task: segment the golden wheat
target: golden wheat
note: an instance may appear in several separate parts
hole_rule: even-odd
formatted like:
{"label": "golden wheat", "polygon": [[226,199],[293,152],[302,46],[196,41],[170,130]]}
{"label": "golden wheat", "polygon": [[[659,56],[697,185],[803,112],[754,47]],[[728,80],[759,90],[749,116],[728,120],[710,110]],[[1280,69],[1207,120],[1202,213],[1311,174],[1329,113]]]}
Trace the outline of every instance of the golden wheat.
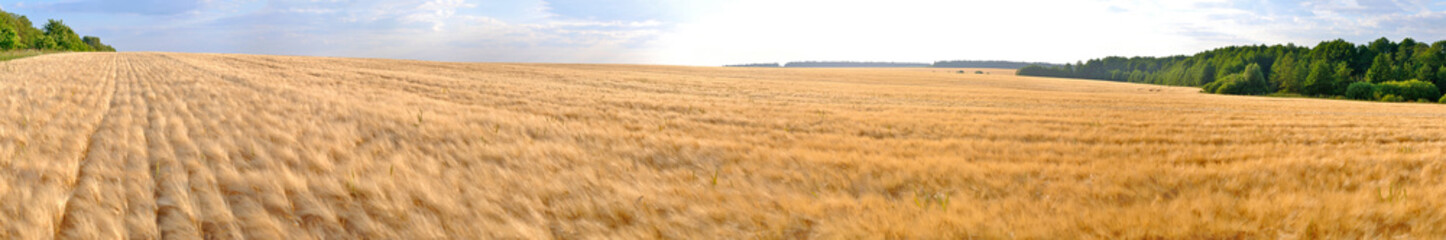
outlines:
{"label": "golden wheat", "polygon": [[621,238],[712,239],[892,238],[913,239],[1016,238],[1440,238],[1446,235],[1445,105],[1207,95],[1190,88],[1012,76],[1012,71],[986,70],[991,74],[957,74],[958,69],[767,69],[610,65],[456,63],[363,59],[171,53],[65,53],[9,61],[0,80],[0,212],[0,239],[214,238],[219,239],[369,239]]}

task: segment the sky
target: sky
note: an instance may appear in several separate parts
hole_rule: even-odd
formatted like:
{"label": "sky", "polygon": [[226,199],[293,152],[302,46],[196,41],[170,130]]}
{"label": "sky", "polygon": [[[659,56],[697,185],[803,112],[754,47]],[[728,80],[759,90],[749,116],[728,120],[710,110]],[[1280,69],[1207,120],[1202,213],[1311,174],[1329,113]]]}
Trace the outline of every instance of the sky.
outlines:
{"label": "sky", "polygon": [[158,51],[386,58],[473,62],[525,62],[708,65],[815,60],[930,62],[940,60],[999,60],[1061,63],[1108,56],[1163,56],[1189,54],[1229,45],[1294,43],[1308,46],[1338,38],[1360,43],[1383,37],[1396,41],[1409,37],[1426,43],[1446,39],[1446,1],[1402,0],[1334,0],[1312,1],[1241,0],[1083,0],[937,1],[915,0],[863,1],[837,0],[303,0],[0,0],[0,10],[29,16],[35,22],[60,18],[82,35],[95,35],[121,51]]}

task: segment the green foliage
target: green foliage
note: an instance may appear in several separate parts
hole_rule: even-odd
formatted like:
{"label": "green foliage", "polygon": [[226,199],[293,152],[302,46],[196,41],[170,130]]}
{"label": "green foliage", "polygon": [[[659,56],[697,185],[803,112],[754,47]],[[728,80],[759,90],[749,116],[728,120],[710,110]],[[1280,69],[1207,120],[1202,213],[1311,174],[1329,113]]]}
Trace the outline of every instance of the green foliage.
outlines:
{"label": "green foliage", "polygon": [[1401,97],[1396,95],[1391,94],[1387,94],[1387,95],[1380,97],[1380,101],[1385,102],[1404,102],[1404,98]]}
{"label": "green foliage", "polygon": [[74,30],[59,20],[50,20],[41,28],[36,28],[32,22],[26,16],[0,11],[0,50],[15,50],[19,49],[73,51],[115,51],[112,47],[101,43],[99,38],[91,36],[83,38],[76,34]]}
{"label": "green foliage", "polygon": [[55,41],[56,45],[54,46],[56,50],[81,51],[92,51],[93,49],[80,38],[69,26],[65,25],[62,21],[52,19],[44,26],[45,34]]}
{"label": "green foliage", "polygon": [[1342,39],[1338,39],[1330,41],[1322,42],[1311,51],[1312,61],[1340,61],[1354,58],[1356,54],[1356,48],[1354,44],[1347,42]]}
{"label": "green foliage", "polygon": [[48,35],[40,35],[35,37],[30,45],[33,49],[44,50],[52,50],[59,49],[58,45],[54,39]]}
{"label": "green foliage", "polygon": [[1271,92],[1283,91],[1289,85],[1288,81],[1295,79],[1293,70],[1296,63],[1295,58],[1291,55],[1284,55],[1276,60],[1272,65],[1274,67],[1269,74],[1269,79],[1268,90]]}
{"label": "green foliage", "polygon": [[115,50],[114,48],[101,42],[100,38],[92,36],[86,36],[82,37],[83,44],[84,43],[89,46],[95,51],[114,52]]}
{"label": "green foliage", "polygon": [[1429,67],[1423,65],[1416,70],[1414,75],[1415,79],[1424,81],[1429,82],[1436,82],[1436,76],[1435,72]]}
{"label": "green foliage", "polygon": [[0,50],[11,50],[19,48],[20,44],[20,39],[18,33],[12,28],[8,26],[0,26]]}
{"label": "green foliage", "polygon": [[1019,69],[1016,73],[1017,75],[1028,76],[1064,77],[1074,77],[1072,72],[1067,68],[1061,68],[1047,67],[1039,65],[1030,65]]}
{"label": "green foliage", "polygon": [[[1446,86],[1446,84],[1442,84],[1446,82],[1446,66],[1441,66],[1438,70],[1436,74],[1436,84],[1440,87]],[[1446,92],[1446,90],[1443,90],[1443,92]]]}
{"label": "green foliage", "polygon": [[1366,73],[1365,78],[1372,83],[1377,83],[1394,80],[1391,71],[1391,65],[1390,58],[1391,54],[1385,53],[1376,56],[1371,66]]}
{"label": "green foliage", "polygon": [[1213,82],[1202,86],[1202,93],[1222,93],[1221,91],[1222,87],[1229,88],[1235,88],[1236,83],[1241,80],[1239,80],[1241,75],[1235,74],[1223,77],[1222,80]]}
{"label": "green foliage", "polygon": [[1244,68],[1243,73],[1229,75],[1204,86],[1204,92],[1222,94],[1247,95],[1261,95],[1270,93],[1268,88],[1269,82],[1265,79],[1265,75],[1258,64],[1250,64]]}
{"label": "green foliage", "polygon": [[[1436,92],[1446,92],[1446,40],[1428,44],[1405,38],[1398,45],[1383,37],[1367,44],[1358,46],[1340,39],[1322,42],[1313,48],[1291,45],[1232,46],[1214,49],[1187,56],[1153,57],[1108,57],[1059,66],[1032,66],[1019,70],[1018,75],[1080,78],[1168,85],[1201,86],[1203,92],[1229,94],[1297,94],[1319,97],[1340,97],[1348,92],[1353,84],[1360,81],[1376,84],[1413,78],[1439,87]],[[1262,81],[1254,81],[1250,69],[1252,65],[1258,67]],[[1366,98],[1359,92],[1354,92],[1350,98]],[[1403,99],[1410,100],[1419,98],[1395,94]]]}
{"label": "green foliage", "polygon": [[1442,94],[1434,84],[1414,79],[1407,81],[1396,81],[1384,82],[1377,85],[1376,96],[1381,96],[1382,101],[1386,101],[1385,96],[1395,96],[1399,97],[1401,101],[1420,99],[1438,99],[1442,97]]}
{"label": "green foliage", "polygon": [[1349,99],[1364,100],[1375,100],[1376,85],[1369,82],[1356,82],[1351,84],[1350,84],[1345,93],[1345,97]]}
{"label": "green foliage", "polygon": [[1333,75],[1334,78],[1331,84],[1331,91],[1327,94],[1332,95],[1343,95],[1350,83],[1356,81],[1352,77],[1352,69],[1348,67],[1347,63],[1341,62],[1343,63],[1338,64]]}
{"label": "green foliage", "polygon": [[1267,76],[1261,66],[1253,63],[1248,65],[1244,68],[1244,79],[1255,88],[1254,92],[1258,94],[1265,94],[1270,92],[1267,88],[1269,84]]}
{"label": "green foliage", "polygon": [[1305,81],[1302,90],[1303,94],[1312,96],[1327,95],[1331,92],[1332,85],[1336,78],[1334,77],[1335,72],[1333,68],[1335,64],[1331,64],[1324,61],[1319,61],[1311,65],[1310,72]]}
{"label": "green foliage", "polygon": [[1205,62],[1197,71],[1198,77],[1196,77],[1193,85],[1198,85],[1212,83],[1215,79],[1216,69],[1214,65],[1209,62]]}
{"label": "green foliage", "polygon": [[1441,97],[1442,93],[1437,86],[1432,83],[1413,79],[1406,82],[1410,90],[1407,94],[1403,94],[1403,96],[1411,96],[1411,99],[1437,99]]}
{"label": "green foliage", "polygon": [[46,54],[47,52],[32,50],[13,50],[11,51],[6,51],[0,52],[0,61],[7,61],[22,58],[41,55],[42,54]]}
{"label": "green foliage", "polygon": [[1133,70],[1135,71],[1131,71],[1128,77],[1127,81],[1132,82],[1143,82],[1147,80],[1147,75],[1143,72],[1139,70]]}
{"label": "green foliage", "polygon": [[1382,37],[1373,41],[1366,46],[1369,51],[1375,53],[1385,53],[1394,52],[1397,47],[1395,43],[1384,37]]}
{"label": "green foliage", "polygon": [[[1297,61],[1289,71],[1289,76],[1287,76],[1282,80],[1282,84],[1279,91],[1287,93],[1303,93],[1304,80],[1309,72],[1307,62],[1303,61]],[[1278,66],[1281,68],[1285,68],[1287,66]]]}

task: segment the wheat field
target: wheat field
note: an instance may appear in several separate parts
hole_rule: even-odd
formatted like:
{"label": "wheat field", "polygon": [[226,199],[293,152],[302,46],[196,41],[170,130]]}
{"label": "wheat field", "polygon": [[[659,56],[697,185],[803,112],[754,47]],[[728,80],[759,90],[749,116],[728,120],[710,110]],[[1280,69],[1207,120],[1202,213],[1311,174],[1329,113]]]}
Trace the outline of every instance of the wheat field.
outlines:
{"label": "wheat field", "polygon": [[613,65],[454,63],[397,60],[179,53],[69,53],[37,56],[0,64],[0,239],[856,239],[1381,238],[1440,238],[1446,235],[1446,105],[1209,95],[1192,88],[1014,76],[1008,69],[958,75],[957,69],[778,69]]}

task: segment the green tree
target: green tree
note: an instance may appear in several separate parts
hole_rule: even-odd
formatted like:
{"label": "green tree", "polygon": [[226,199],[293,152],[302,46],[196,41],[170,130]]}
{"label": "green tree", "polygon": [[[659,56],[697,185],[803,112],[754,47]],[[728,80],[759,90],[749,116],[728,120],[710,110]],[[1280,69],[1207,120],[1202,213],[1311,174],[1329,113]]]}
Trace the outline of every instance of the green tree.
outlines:
{"label": "green tree", "polygon": [[1379,100],[1383,102],[1403,102],[1406,100],[1402,97],[1397,95],[1391,94],[1386,94],[1380,97],[1379,96]]}
{"label": "green tree", "polygon": [[[1200,86],[1204,92],[1234,94],[1257,94],[1262,88],[1266,92],[1290,92],[1316,96],[1333,96],[1346,94],[1354,82],[1369,82],[1379,87],[1381,82],[1415,79],[1438,86],[1446,86],[1446,77],[1443,69],[1446,64],[1446,41],[1424,44],[1408,39],[1399,44],[1382,37],[1365,45],[1356,45],[1340,39],[1322,42],[1310,48],[1290,44],[1278,45],[1229,46],[1187,55],[1164,57],[1122,57],[1114,56],[1077,62],[1064,67],[1046,66],[1020,70],[1019,75],[1052,76],[1149,83],[1171,85]],[[1256,81],[1249,69],[1251,64],[1258,66],[1265,81]],[[1407,95],[1391,94],[1396,97],[1412,97]]]}
{"label": "green tree", "polygon": [[92,48],[88,45],[68,26],[66,26],[61,20],[50,19],[44,27],[45,35],[51,38],[55,44],[53,49],[59,50],[78,51],[92,51]]}
{"label": "green tree", "polygon": [[83,44],[84,43],[89,46],[95,51],[100,51],[115,52],[114,48],[101,42],[100,37],[90,36],[86,36],[82,37]]}
{"label": "green tree", "polygon": [[1244,79],[1248,87],[1245,91],[1245,94],[1250,94],[1257,95],[1269,93],[1269,83],[1263,70],[1258,64],[1252,63],[1245,67],[1243,74]]}
{"label": "green tree", "polygon": [[1345,93],[1345,97],[1350,99],[1363,100],[1376,100],[1374,95],[1377,90],[1375,84],[1367,82],[1357,82],[1350,84]]}
{"label": "green tree", "polygon": [[1133,70],[1129,75],[1129,77],[1128,81],[1131,82],[1144,82],[1146,77],[1145,73],[1139,70]]}
{"label": "green tree", "polygon": [[1430,67],[1422,65],[1415,71],[1415,77],[1416,79],[1428,82],[1434,82],[1437,80],[1435,76],[1435,71],[1432,71]]}
{"label": "green tree", "polygon": [[39,35],[32,39],[32,43],[30,45],[32,48],[37,49],[49,50],[58,49],[57,44],[54,39],[47,35]]}
{"label": "green tree", "polygon": [[1328,95],[1331,91],[1332,83],[1335,79],[1334,74],[1335,72],[1333,68],[1336,64],[1331,64],[1324,61],[1317,61],[1311,65],[1309,74],[1304,82],[1301,93],[1306,95],[1313,96]]}
{"label": "green tree", "polygon": [[1384,37],[1382,37],[1373,41],[1367,45],[1367,49],[1374,53],[1379,54],[1390,53],[1395,51],[1396,44]]}
{"label": "green tree", "polygon": [[1321,43],[1311,50],[1312,59],[1318,61],[1339,61],[1351,59],[1355,56],[1355,49],[1354,45],[1342,39],[1338,39]]}
{"label": "green tree", "polygon": [[1371,65],[1367,71],[1365,76],[1367,80],[1372,83],[1378,83],[1380,82],[1391,81],[1394,75],[1390,72],[1391,66],[1391,54],[1387,53],[1383,53],[1376,56]]}
{"label": "green tree", "polygon": [[1395,81],[1396,80],[1413,79],[1415,74],[1414,73],[1414,68],[1410,64],[1406,63],[1396,63],[1392,68],[1392,75]]}
{"label": "green tree", "polygon": [[1294,78],[1292,70],[1296,63],[1294,57],[1290,54],[1285,54],[1284,56],[1277,58],[1276,62],[1272,64],[1272,67],[1268,86],[1268,90],[1272,92],[1281,91],[1286,88],[1285,84],[1288,79]]}
{"label": "green tree", "polygon": [[21,15],[16,18],[16,20],[12,26],[19,36],[21,40],[19,49],[32,49],[37,48],[35,43],[39,42],[39,38],[44,34],[40,30],[36,29],[31,21],[25,16]]}
{"label": "green tree", "polygon": [[1281,86],[1281,92],[1303,93],[1304,81],[1309,73],[1309,64],[1305,61],[1297,61],[1290,69],[1289,77],[1284,79]]}
{"label": "green tree", "polygon": [[1395,96],[1400,97],[1400,101],[1418,101],[1425,98],[1427,102],[1431,99],[1440,99],[1441,93],[1437,87],[1433,84],[1413,79],[1408,81],[1390,81],[1377,85],[1377,92],[1374,94],[1386,102],[1386,96]]}
{"label": "green tree", "polygon": [[1342,95],[1354,80],[1351,78],[1352,74],[1352,69],[1344,62],[1343,62],[1336,65],[1335,72],[1332,74],[1334,78],[1331,83],[1331,87],[1329,95]]}
{"label": "green tree", "polygon": [[1261,67],[1257,64],[1252,63],[1244,68],[1240,74],[1233,74],[1225,76],[1214,82],[1205,85],[1203,89],[1206,92],[1221,94],[1252,95],[1259,95],[1268,93],[1268,82]]}
{"label": "green tree", "polygon": [[[1438,70],[1436,74],[1436,78],[1438,82],[1437,84],[1440,85],[1444,85],[1440,83],[1442,82],[1446,82],[1446,66],[1441,66]],[[1446,91],[1442,91],[1445,92],[1446,92]]]}
{"label": "green tree", "polygon": [[[1400,43],[1397,48],[1394,61],[1399,64],[1407,64],[1415,54],[1418,47],[1417,42],[1413,39],[1409,38],[1405,38]],[[1414,99],[1407,99],[1410,100],[1416,100]]]}
{"label": "green tree", "polygon": [[1221,77],[1221,80],[1209,83],[1202,86],[1202,93],[1228,94],[1234,94],[1235,91],[1238,91],[1238,82],[1240,82],[1241,77],[1238,73]]}
{"label": "green tree", "polygon": [[1200,68],[1197,79],[1197,85],[1212,83],[1215,79],[1215,75],[1216,71],[1215,65],[1207,61]]}
{"label": "green tree", "polygon": [[1430,102],[1430,99],[1437,99],[1441,97],[1442,93],[1437,86],[1432,83],[1413,79],[1414,80],[1406,81],[1413,91],[1414,95],[1412,100],[1425,100],[1421,102]]}
{"label": "green tree", "polygon": [[1433,58],[1427,66],[1441,66],[1446,65],[1446,40],[1443,40],[1432,43],[1428,51],[1430,52],[1429,56]]}
{"label": "green tree", "polygon": [[0,26],[0,50],[9,50],[16,49],[20,48],[20,44],[21,40],[17,32],[12,28],[8,26]]}

